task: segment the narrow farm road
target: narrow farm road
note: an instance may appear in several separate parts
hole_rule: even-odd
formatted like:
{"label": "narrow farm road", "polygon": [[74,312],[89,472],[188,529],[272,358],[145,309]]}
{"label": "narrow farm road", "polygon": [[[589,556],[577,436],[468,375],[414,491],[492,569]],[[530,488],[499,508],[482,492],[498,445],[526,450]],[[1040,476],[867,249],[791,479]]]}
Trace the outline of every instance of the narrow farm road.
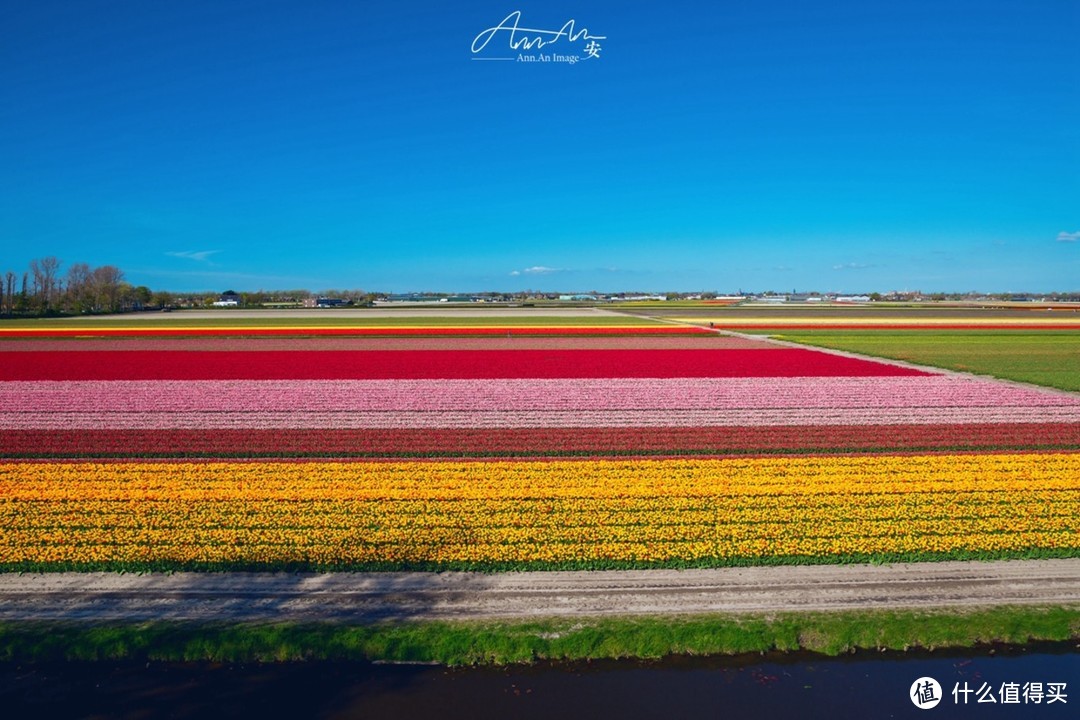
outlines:
{"label": "narrow farm road", "polygon": [[1080,603],[1080,559],[1020,561],[919,563],[888,565],[768,567],[685,570],[501,573],[340,573],[318,574],[250,573],[193,573],[126,575],[100,573],[0,574],[0,620],[48,620],[367,621],[383,619],[523,619],[549,617],[739,613],[864,609],[934,608],[1020,604],[1059,605]]}

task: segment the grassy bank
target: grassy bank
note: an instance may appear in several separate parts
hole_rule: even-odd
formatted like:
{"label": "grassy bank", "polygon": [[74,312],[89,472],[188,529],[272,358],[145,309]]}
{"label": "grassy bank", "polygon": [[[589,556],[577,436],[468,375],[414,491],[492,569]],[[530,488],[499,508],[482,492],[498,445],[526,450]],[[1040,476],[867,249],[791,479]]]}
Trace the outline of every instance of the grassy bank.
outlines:
{"label": "grassy bank", "polygon": [[973,331],[917,330],[894,331],[882,330],[805,330],[768,333],[777,339],[966,372],[980,374],[1074,391],[1080,391],[1080,331],[1017,331],[1001,330]]}
{"label": "grassy bank", "polygon": [[970,647],[990,643],[1022,644],[1043,641],[1080,640],[1080,607],[1003,607],[954,611],[869,611],[758,616],[718,616],[675,618],[568,619],[525,622],[415,622],[353,626],[337,624],[206,624],[169,622],[94,624],[62,623],[0,623],[0,661],[17,662],[124,660],[242,662],[327,660],[354,660],[435,663],[453,665],[525,663],[544,660],[576,660],[610,658],[658,658],[671,655],[721,655],[804,650],[833,656],[858,650],[898,650]]}

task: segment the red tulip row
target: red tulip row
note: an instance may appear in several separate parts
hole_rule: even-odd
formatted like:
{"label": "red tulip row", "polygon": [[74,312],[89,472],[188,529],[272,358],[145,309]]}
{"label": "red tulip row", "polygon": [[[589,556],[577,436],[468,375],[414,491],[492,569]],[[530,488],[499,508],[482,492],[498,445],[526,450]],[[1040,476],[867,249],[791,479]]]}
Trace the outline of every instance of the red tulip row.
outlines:
{"label": "red tulip row", "polygon": [[266,457],[327,457],[520,456],[670,454],[714,455],[825,452],[900,452],[950,450],[1080,450],[1080,423],[997,423],[993,424],[686,427],[511,428],[507,429],[299,429],[137,430],[0,430],[0,457]]}
{"label": "red tulip row", "polygon": [[60,380],[365,379],[624,378],[799,377],[882,377],[923,376],[929,373],[893,365],[804,349],[724,349],[628,350],[390,350],[374,352],[354,351],[277,351],[221,352],[117,351],[19,352],[6,354],[0,368],[0,381],[25,380]]}

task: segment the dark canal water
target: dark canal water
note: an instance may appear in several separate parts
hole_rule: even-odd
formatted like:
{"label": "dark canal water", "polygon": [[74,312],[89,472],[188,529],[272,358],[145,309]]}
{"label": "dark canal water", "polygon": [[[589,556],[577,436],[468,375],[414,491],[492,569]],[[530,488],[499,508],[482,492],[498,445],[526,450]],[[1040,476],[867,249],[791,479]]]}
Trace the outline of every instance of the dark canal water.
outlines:
{"label": "dark canal water", "polygon": [[[1080,646],[1069,644],[1026,649],[999,649],[994,653],[939,653],[915,655],[856,655],[837,660],[805,655],[744,658],[678,658],[655,662],[614,661],[504,668],[448,668],[338,663],[263,665],[161,664],[78,664],[19,666],[0,664],[0,718],[387,718],[536,719],[541,720],[667,718],[864,718],[953,717],[1080,718]],[[920,709],[908,698],[913,682],[922,677],[934,678],[941,686],[940,701],[936,708]],[[1015,683],[1018,703],[1003,704]],[[963,688],[972,690],[963,705]]]}

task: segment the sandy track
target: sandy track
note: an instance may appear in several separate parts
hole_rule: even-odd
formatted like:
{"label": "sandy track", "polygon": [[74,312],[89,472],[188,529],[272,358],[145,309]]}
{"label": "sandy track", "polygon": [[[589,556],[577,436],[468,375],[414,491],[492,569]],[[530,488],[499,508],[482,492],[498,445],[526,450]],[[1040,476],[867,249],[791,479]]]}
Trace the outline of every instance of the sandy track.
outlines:
{"label": "sandy track", "polygon": [[307,574],[259,573],[118,575],[102,573],[0,574],[0,620],[64,620],[353,621],[389,619],[480,619],[712,613],[761,613],[884,608],[929,608],[1024,604],[1080,604],[1080,559],[1028,561],[915,563],[886,566],[867,565],[733,568],[710,570],[673,570],[480,574],[472,573],[351,573]]}
{"label": "sandy track", "polygon": [[417,318],[536,317],[619,317],[621,313],[598,307],[539,307],[495,306],[480,304],[449,305],[432,303],[427,305],[394,305],[369,308],[361,307],[329,309],[300,308],[284,309],[185,309],[168,315],[156,312],[133,313],[118,315],[91,315],[67,318],[58,318],[58,322],[74,322],[91,324],[119,319],[127,321],[145,321],[148,325],[157,324],[165,325],[178,321],[210,319],[225,322],[240,319],[278,320],[313,319],[332,321],[337,319],[404,318]]}
{"label": "sandy track", "polygon": [[159,338],[154,337],[37,339],[0,339],[0,352],[83,351],[216,351],[227,352],[250,351],[335,351],[436,350],[510,350],[681,349],[778,349],[778,344],[751,336],[739,336],[718,334],[659,336],[541,336],[427,337],[421,336],[397,338],[393,337],[181,337]]}

